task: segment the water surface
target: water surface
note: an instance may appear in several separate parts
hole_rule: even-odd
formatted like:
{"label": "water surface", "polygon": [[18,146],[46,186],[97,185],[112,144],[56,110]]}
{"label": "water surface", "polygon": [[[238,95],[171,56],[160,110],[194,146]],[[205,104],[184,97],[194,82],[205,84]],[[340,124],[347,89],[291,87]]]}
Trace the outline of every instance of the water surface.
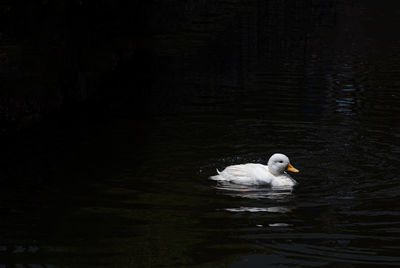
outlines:
{"label": "water surface", "polygon": [[[141,120],[119,110],[98,121],[82,118],[77,122],[48,122],[49,126],[39,127],[5,145],[7,156],[2,157],[0,244],[0,266],[11,265],[18,267],[336,267],[400,266],[399,247],[400,224],[398,167],[399,147],[399,56],[400,43],[396,40],[389,43],[372,41],[373,31],[362,34],[352,28],[339,32],[333,50],[315,49],[303,55],[283,58],[272,66],[262,65],[234,82],[227,84],[224,71],[208,76],[196,69],[188,69],[192,84],[187,86],[197,95],[177,100],[176,109],[184,112],[161,113]],[[286,153],[300,172],[293,177],[300,183],[293,189],[271,189],[267,187],[245,187],[231,184],[221,185],[207,178],[228,165],[250,162],[267,163],[269,156],[276,152]],[[198,58],[190,58],[188,64],[193,64]],[[373,12],[366,4],[366,12]]]}

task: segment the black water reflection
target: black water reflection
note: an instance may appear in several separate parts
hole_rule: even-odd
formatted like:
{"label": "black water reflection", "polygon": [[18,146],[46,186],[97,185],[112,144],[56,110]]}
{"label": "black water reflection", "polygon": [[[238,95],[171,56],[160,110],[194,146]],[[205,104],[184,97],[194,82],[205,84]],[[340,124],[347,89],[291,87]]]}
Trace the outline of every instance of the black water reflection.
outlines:
{"label": "black water reflection", "polygon": [[[195,64],[199,58],[189,56],[186,78],[192,81],[191,88],[196,96],[183,95],[174,108],[185,113],[162,114],[141,123],[127,116],[121,118],[122,109],[108,119],[88,124],[89,120],[70,123],[68,130],[61,124],[53,123],[52,127],[34,131],[5,147],[7,152],[14,152],[8,160],[4,156],[2,170],[0,239],[0,263],[16,267],[249,267],[368,267],[400,265],[399,249],[400,211],[397,206],[400,190],[397,167],[399,154],[398,95],[399,53],[400,43],[393,43],[389,52],[380,50],[373,43],[368,53],[353,44],[327,53],[325,49],[312,49],[302,57],[288,56],[271,67],[261,63],[255,72],[248,74],[240,72],[240,53],[228,58],[238,65],[229,70],[213,70],[208,73]],[[274,189],[223,184],[208,180],[216,171],[228,165],[249,162],[265,163],[273,152],[284,152],[302,172],[293,177],[300,183],[293,189]],[[369,39],[349,34],[341,38],[350,42]],[[392,53],[390,57],[376,57],[380,54]]]}

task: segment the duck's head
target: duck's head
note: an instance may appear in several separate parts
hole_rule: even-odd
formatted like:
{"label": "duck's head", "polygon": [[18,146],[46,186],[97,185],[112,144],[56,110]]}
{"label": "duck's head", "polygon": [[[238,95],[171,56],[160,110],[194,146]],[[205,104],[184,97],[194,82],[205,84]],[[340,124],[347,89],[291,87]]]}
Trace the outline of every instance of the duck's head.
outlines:
{"label": "duck's head", "polygon": [[270,172],[274,175],[279,175],[287,171],[298,173],[299,171],[291,165],[289,159],[286,155],[278,153],[272,155],[269,160],[268,163],[268,168]]}

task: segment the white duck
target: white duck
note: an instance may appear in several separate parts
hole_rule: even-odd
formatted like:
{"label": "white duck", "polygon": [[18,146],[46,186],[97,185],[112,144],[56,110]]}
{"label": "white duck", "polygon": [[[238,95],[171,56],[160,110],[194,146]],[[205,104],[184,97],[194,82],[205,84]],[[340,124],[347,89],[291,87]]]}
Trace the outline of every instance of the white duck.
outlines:
{"label": "white duck", "polygon": [[285,171],[289,171],[297,173],[299,171],[291,165],[288,157],[284,154],[276,153],[270,157],[267,166],[262,164],[252,163],[228,166],[221,172],[217,170],[218,175],[212,176],[211,179],[219,181],[226,181],[239,184],[250,185],[255,185],[268,184],[272,186],[294,186],[297,182]]}

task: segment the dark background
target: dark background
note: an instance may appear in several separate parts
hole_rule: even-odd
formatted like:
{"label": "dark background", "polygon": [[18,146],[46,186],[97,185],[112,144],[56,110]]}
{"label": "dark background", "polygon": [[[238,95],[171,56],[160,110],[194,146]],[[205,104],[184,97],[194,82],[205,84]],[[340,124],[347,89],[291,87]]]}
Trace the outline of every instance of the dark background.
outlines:
{"label": "dark background", "polygon": [[[150,1],[139,3],[124,1],[43,1],[24,2],[14,1],[1,1],[1,63],[0,67],[1,83],[0,108],[1,132],[7,132],[28,127],[46,117],[61,111],[69,113],[81,108],[99,113],[120,113],[140,117],[152,114],[185,111],[185,103],[196,100],[201,91],[214,91],[222,95],[226,94],[214,83],[245,88],[245,84],[258,69],[279,69],[282,62],[296,61],[304,66],[312,55],[325,65],[326,57],[335,50],[356,50],[361,54],[373,54],[374,50],[384,51],[397,41],[398,11],[399,4],[395,1],[386,0],[379,4],[374,1],[320,1],[314,0],[258,1]],[[390,50],[385,54],[378,57],[390,56]]]}
{"label": "dark background", "polygon": [[[154,0],[150,1],[62,0],[0,1],[0,267],[127,267],[277,267],[373,267],[377,265],[398,266],[400,212],[397,207],[399,187],[397,170],[399,152],[400,2],[387,0]],[[247,193],[218,187],[206,179],[227,165],[248,162],[266,162],[273,152],[285,152],[301,172],[295,177],[300,183],[293,194],[254,189]]]}
{"label": "dark background", "polygon": [[124,109],[123,113],[140,117],[149,114],[171,112],[184,112],[184,103],[197,97],[200,91],[220,90],[208,85],[212,79],[223,79],[227,85],[242,86],[254,70],[266,65],[272,69],[284,59],[293,57],[306,60],[306,54],[316,46],[324,46],[328,52],[336,36],[333,32],[340,12],[352,5],[339,1],[182,1],[149,1],[138,3],[127,1],[58,1],[1,2],[1,120],[2,132],[22,128],[51,114],[80,107],[96,106],[96,112]]}

